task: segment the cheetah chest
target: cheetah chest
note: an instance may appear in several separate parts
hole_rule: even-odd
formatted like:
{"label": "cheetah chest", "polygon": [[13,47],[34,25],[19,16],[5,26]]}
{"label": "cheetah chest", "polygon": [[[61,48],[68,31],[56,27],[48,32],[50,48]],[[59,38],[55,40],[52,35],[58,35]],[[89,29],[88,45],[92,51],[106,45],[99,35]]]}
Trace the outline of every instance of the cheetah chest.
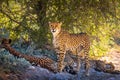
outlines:
{"label": "cheetah chest", "polygon": [[53,44],[54,48],[59,48],[60,46],[61,45],[60,40],[57,39],[53,39]]}

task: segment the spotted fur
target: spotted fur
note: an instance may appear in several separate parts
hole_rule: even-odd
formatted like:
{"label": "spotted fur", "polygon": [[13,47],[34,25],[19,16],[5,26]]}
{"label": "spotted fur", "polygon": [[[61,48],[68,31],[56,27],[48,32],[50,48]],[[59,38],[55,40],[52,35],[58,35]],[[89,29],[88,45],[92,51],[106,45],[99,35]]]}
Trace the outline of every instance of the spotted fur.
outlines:
{"label": "spotted fur", "polygon": [[13,55],[18,57],[25,58],[27,60],[31,63],[35,63],[36,65],[40,65],[41,67],[49,69],[51,71],[56,72],[55,65],[54,64],[55,62],[51,59],[47,57],[43,57],[43,56],[39,58],[37,57],[26,55],[19,52],[14,49],[10,46],[11,39],[3,39],[1,45],[3,47],[7,50]]}
{"label": "spotted fur", "polygon": [[54,22],[53,23],[49,23],[49,26],[51,31],[53,35],[53,44],[55,49],[57,53],[58,59],[58,72],[61,72],[64,67],[64,63],[63,65],[64,61],[65,55],[67,51],[71,51],[72,53],[72,54],[76,55],[77,59],[77,64],[76,71],[79,71],[80,67],[80,60],[81,52],[84,51],[85,63],[86,75],[88,75],[89,65],[90,67],[89,62],[89,55],[90,43],[89,36],[85,33],[75,34],[71,34],[66,31],[65,31],[62,29],[61,28],[62,23]]}
{"label": "spotted fur", "polygon": [[102,71],[108,73],[115,73],[115,67],[113,63],[112,62],[108,62],[110,63],[104,61],[98,60],[93,60],[94,65],[94,69],[97,71]]}

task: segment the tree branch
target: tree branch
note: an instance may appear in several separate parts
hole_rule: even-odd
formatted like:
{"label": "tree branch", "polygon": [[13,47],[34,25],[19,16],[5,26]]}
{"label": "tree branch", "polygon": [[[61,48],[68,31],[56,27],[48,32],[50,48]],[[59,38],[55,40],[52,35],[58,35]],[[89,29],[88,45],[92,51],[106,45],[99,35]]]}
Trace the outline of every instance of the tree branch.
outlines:
{"label": "tree branch", "polygon": [[7,16],[10,20],[18,24],[21,24],[21,22],[17,21],[14,19],[8,14],[1,9],[0,8],[0,12]]}

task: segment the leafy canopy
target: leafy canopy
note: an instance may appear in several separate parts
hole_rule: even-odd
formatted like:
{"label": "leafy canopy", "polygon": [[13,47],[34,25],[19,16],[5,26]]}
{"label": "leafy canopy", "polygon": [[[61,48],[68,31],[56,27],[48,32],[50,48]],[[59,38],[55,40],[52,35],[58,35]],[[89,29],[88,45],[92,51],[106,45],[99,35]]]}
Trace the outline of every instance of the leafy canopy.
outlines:
{"label": "leafy canopy", "polygon": [[107,51],[110,49],[110,44],[113,45],[113,37],[112,37],[115,31],[120,29],[119,21],[120,19],[120,1],[118,0],[3,0],[1,1],[0,2],[0,25],[1,37],[9,37],[15,40],[17,39],[24,38],[25,40],[29,40],[29,39],[35,42],[40,46],[42,46],[48,43],[51,43],[51,37],[52,37],[48,27],[48,22],[51,21],[51,22],[58,21],[63,22],[63,26],[62,27],[69,31],[71,33],[76,33],[85,32],[89,34],[91,38],[91,55],[93,55],[97,56],[102,55]]}

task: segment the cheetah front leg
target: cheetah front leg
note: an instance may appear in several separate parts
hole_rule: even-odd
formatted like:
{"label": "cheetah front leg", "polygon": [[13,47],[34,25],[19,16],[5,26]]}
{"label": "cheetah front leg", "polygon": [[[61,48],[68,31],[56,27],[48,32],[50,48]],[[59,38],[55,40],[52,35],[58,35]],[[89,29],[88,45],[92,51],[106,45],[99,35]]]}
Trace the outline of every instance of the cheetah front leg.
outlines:
{"label": "cheetah front leg", "polygon": [[88,49],[84,49],[85,59],[85,71],[86,69],[85,74],[86,76],[90,76],[89,75],[90,64],[89,61],[89,51],[88,53],[89,50]]}
{"label": "cheetah front leg", "polygon": [[60,48],[57,53],[57,59],[58,57],[57,63],[58,61],[57,65],[58,69],[57,67],[58,71],[58,72],[62,72],[62,71],[64,67],[64,63],[65,53],[66,53],[63,48]]}
{"label": "cheetah front leg", "polygon": [[58,72],[62,72],[62,71],[64,67],[64,60],[65,56],[64,53],[59,53],[58,62],[57,66],[58,68]]}

